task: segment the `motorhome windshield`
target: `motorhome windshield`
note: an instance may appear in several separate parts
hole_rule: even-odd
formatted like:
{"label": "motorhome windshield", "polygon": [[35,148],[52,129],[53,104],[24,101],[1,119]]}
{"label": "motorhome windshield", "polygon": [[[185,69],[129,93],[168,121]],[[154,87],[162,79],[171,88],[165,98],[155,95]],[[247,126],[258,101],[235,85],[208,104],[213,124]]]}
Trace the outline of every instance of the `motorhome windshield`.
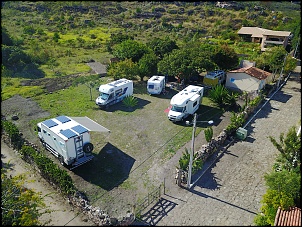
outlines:
{"label": "motorhome windshield", "polygon": [[181,114],[184,110],[184,107],[172,106],[171,110],[177,112],[181,112]]}
{"label": "motorhome windshield", "polygon": [[106,93],[102,93],[101,91],[100,95],[100,98],[103,100],[107,100],[109,96],[110,95]]}

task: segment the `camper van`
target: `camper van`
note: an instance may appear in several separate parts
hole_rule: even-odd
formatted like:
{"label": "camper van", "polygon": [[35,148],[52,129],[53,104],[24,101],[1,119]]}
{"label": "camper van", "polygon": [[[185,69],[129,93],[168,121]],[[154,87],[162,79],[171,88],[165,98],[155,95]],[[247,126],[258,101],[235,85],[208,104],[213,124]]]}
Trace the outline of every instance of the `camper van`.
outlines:
{"label": "camper van", "polygon": [[198,109],[202,100],[204,89],[205,88],[198,86],[190,85],[172,97],[171,102],[170,100],[171,108],[169,111],[168,116],[169,120],[175,122],[179,121],[183,121],[184,119],[190,115],[194,114]]}
{"label": "camper van", "polygon": [[111,105],[112,105],[121,101],[128,96],[134,95],[133,94],[133,81],[126,79],[119,79],[119,80],[111,82],[107,84],[101,85],[99,88],[100,95],[99,96],[96,100],[96,105],[97,105],[101,108],[106,108]]}
{"label": "camper van", "polygon": [[[75,168],[79,166],[92,160],[93,158],[92,152],[94,147],[90,140],[90,130],[84,125],[79,123],[70,117],[62,115],[57,117],[40,122],[37,124],[38,134],[40,140],[43,146],[59,159],[61,164],[67,166],[71,169]],[[102,126],[99,126],[103,128],[103,131],[110,131]]]}
{"label": "camper van", "polygon": [[226,75],[225,71],[221,70],[215,70],[217,71],[210,72],[207,74],[205,76],[203,80],[204,85],[211,87],[215,86],[216,85],[225,83],[226,79]]}
{"label": "camper van", "polygon": [[147,90],[148,94],[152,95],[153,94],[161,94],[165,89],[165,76],[163,76],[153,75],[147,82]]}

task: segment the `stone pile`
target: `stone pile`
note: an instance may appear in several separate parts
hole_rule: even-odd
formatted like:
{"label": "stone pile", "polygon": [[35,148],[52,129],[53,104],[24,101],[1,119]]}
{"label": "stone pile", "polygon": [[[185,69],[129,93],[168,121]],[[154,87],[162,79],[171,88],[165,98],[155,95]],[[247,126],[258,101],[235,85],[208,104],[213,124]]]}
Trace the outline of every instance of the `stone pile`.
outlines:
{"label": "stone pile", "polygon": [[84,213],[86,214],[88,219],[94,222],[96,225],[101,226],[127,226],[131,225],[134,221],[135,217],[133,213],[127,213],[127,215],[119,220],[118,218],[114,218],[109,216],[105,211],[100,209],[100,207],[94,207],[90,205],[88,200],[86,196],[79,192],[75,192],[74,196],[70,196],[68,199],[69,204],[80,209]]}

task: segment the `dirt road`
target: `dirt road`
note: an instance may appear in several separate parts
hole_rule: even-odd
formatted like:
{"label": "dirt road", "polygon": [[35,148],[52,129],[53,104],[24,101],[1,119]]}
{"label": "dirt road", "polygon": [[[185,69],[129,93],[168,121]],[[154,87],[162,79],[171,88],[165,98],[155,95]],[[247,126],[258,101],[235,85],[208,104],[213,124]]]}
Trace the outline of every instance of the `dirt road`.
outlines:
{"label": "dirt road", "polygon": [[27,187],[32,189],[37,192],[41,192],[45,202],[49,209],[53,210],[53,212],[49,214],[44,214],[40,217],[40,221],[43,223],[47,222],[46,226],[94,226],[95,224],[90,221],[82,214],[77,212],[73,207],[69,205],[66,199],[62,198],[62,196],[51,187],[48,182],[44,179],[37,173],[35,173],[31,166],[27,163],[21,159],[16,151],[9,147],[1,140],[1,158],[4,168],[8,166],[7,170],[8,174],[13,176],[21,174],[26,174],[28,180],[34,180],[34,182],[28,182],[26,185]]}

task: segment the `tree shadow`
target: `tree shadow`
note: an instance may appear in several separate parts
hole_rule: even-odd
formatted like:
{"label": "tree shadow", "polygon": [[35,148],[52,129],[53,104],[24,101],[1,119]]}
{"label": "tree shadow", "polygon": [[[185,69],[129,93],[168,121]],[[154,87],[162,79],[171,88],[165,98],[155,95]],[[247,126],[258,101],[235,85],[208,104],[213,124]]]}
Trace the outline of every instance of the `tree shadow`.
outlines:
{"label": "tree shadow", "polygon": [[[1,160],[1,169],[3,172],[7,172],[9,170],[13,170],[15,165],[15,164],[8,162],[10,161],[6,162],[3,162],[2,159]],[[1,153],[1,157],[2,158],[5,158],[6,156],[2,154]]]}
{"label": "tree shadow", "polygon": [[128,177],[135,161],[135,159],[125,153],[110,143],[107,143],[94,158],[93,160],[85,165],[80,166],[73,170],[74,173],[81,177],[86,181],[99,186],[104,189],[108,191],[119,185],[125,181]]}
{"label": "tree shadow", "polygon": [[281,90],[277,92],[271,99],[271,100],[278,101],[283,103],[287,103],[287,101],[293,96],[285,93],[283,93],[285,92]]}

